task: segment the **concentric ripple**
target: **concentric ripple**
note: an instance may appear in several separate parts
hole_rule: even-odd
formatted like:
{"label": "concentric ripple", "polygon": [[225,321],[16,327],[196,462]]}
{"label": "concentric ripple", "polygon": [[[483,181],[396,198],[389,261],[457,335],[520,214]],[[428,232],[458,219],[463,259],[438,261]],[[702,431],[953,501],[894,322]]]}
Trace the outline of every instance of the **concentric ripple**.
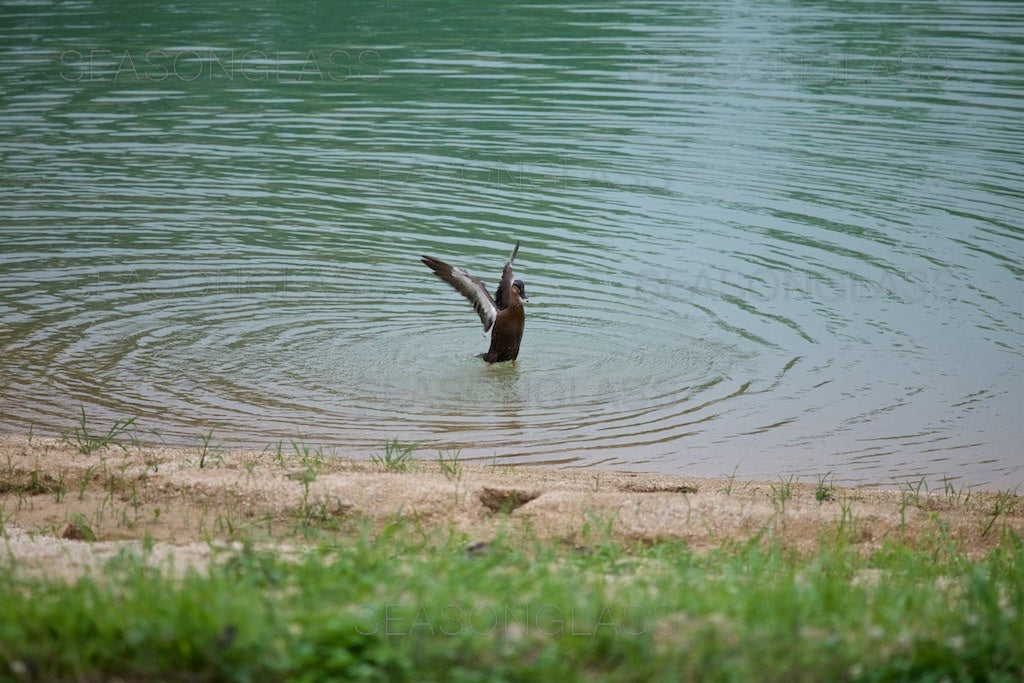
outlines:
{"label": "concentric ripple", "polygon": [[[537,4],[507,10],[487,5],[368,14],[355,23],[339,8],[279,10],[248,2],[245,31],[229,6],[136,9],[130,31],[114,5],[0,3],[0,185],[0,430],[18,432],[67,430],[83,407],[96,426],[135,414],[143,437],[187,445],[211,429],[222,443],[259,447],[296,437],[364,458],[393,438],[418,443],[426,458],[445,448],[488,462],[630,468],[700,475],[793,476],[874,485],[945,477],[994,489],[1023,485],[1024,261],[1020,20],[1012,3],[985,2],[899,11],[868,2],[833,8],[635,3],[582,8]],[[516,266],[532,298],[520,361],[488,367],[475,356],[488,346],[472,308],[418,262],[425,253],[464,267],[494,286],[511,243],[522,242]],[[180,60],[163,79],[154,78],[151,49]]]}

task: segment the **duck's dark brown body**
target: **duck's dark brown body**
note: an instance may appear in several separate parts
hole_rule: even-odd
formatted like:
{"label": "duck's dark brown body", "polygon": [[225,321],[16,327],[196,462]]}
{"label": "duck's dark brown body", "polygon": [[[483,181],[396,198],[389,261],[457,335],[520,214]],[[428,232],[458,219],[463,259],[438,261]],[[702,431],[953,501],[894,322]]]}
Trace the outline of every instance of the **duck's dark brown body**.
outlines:
{"label": "duck's dark brown body", "polygon": [[518,295],[514,295],[508,307],[498,312],[494,323],[489,350],[481,356],[486,362],[491,363],[515,360],[517,358],[525,326],[525,314],[524,307]]}
{"label": "duck's dark brown body", "polygon": [[472,277],[464,270],[429,256],[422,256],[421,260],[440,278],[447,282],[472,303],[484,326],[485,332],[491,330],[491,342],[488,352],[480,355],[487,363],[514,361],[518,356],[525,325],[524,301],[528,301],[523,281],[513,279],[512,265],[519,246],[517,242],[503,270],[502,278],[494,298],[492,298],[485,285],[477,278]]}

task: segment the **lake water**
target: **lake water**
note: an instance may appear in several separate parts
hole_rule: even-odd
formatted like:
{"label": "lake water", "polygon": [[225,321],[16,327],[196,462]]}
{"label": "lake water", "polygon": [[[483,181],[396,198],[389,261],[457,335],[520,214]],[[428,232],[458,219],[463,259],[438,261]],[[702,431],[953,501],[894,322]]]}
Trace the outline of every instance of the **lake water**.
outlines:
{"label": "lake water", "polygon": [[[181,2],[153,5],[0,1],[0,431],[54,433],[71,427],[82,405],[97,428],[136,414],[141,437],[186,445],[213,428],[215,443],[259,447],[296,437],[365,458],[391,439],[419,443],[419,457],[459,448],[463,457],[504,464],[546,463],[699,475],[814,479],[828,472],[849,484],[890,485],[927,478],[996,489],[1024,484],[1024,19],[1018,2],[913,3],[835,2],[351,3]],[[520,360],[489,367],[473,356],[488,346],[470,305],[418,262],[422,253],[461,265],[493,287],[512,243],[523,242],[516,264],[532,298]]]}

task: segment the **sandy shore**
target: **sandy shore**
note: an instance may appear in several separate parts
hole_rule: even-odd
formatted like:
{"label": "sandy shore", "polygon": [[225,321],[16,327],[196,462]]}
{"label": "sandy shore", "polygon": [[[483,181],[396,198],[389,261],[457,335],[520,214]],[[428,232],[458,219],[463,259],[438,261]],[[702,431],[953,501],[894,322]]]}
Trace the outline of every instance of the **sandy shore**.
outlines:
{"label": "sandy shore", "polygon": [[114,445],[86,454],[61,440],[0,436],[0,531],[5,539],[2,565],[71,576],[90,569],[127,548],[148,547],[150,560],[183,566],[204,564],[219,545],[246,540],[288,549],[401,519],[430,531],[466,533],[468,547],[504,532],[526,531],[539,537],[581,547],[606,536],[626,543],[678,539],[699,550],[765,535],[804,551],[840,535],[869,550],[891,538],[927,543],[944,533],[970,552],[982,552],[997,545],[1005,527],[1024,534],[1024,501],[1020,496],[966,491],[886,491],[819,487],[806,484],[675,477],[654,474],[532,467],[487,466],[416,460],[404,471],[388,472],[380,464],[349,460],[305,447],[258,452]]}

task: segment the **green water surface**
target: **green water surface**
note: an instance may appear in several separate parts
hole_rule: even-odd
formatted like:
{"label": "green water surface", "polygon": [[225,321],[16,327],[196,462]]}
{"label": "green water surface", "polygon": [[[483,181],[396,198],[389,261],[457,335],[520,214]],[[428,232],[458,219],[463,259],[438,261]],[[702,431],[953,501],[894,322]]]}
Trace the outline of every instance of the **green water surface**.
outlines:
{"label": "green water surface", "polygon": [[[443,448],[503,463],[560,463],[707,475],[815,477],[831,470],[841,482],[872,484],[947,477],[996,489],[1024,484],[1024,297],[1022,257],[1024,202],[1024,23],[1018,2],[914,3],[858,2],[322,3],[0,2],[0,430],[19,433],[67,430],[83,404],[98,426],[129,415],[165,442],[188,444],[211,428],[225,444],[257,446],[298,436],[364,457],[392,438],[419,443],[424,458]],[[488,367],[473,356],[488,346],[471,307],[418,262],[423,252],[465,267],[493,287],[513,241],[523,242],[516,266],[532,297],[520,361]]]}

